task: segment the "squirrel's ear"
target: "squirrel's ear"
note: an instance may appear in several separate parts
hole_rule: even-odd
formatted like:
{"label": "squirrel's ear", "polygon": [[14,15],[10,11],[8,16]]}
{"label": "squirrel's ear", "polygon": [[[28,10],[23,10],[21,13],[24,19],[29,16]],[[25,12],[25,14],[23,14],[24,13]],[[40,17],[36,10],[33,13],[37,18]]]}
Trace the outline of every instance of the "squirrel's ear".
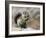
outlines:
{"label": "squirrel's ear", "polygon": [[18,13],[15,17],[14,19],[16,24],[17,24],[17,20],[21,15],[21,13]]}

